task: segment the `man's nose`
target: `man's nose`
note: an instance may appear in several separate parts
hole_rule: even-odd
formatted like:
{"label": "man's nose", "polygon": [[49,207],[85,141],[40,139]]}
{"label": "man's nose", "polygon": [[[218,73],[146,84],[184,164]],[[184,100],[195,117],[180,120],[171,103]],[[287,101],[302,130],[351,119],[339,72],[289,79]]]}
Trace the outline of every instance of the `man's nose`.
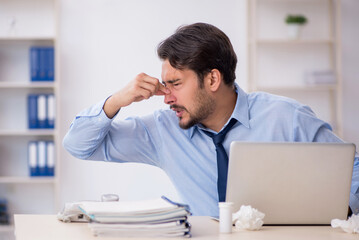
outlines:
{"label": "man's nose", "polygon": [[[172,91],[171,91],[167,94],[165,94],[164,101],[164,103],[171,105],[171,104],[175,103],[176,99],[174,95],[173,96]],[[169,89],[168,87],[167,89]]]}

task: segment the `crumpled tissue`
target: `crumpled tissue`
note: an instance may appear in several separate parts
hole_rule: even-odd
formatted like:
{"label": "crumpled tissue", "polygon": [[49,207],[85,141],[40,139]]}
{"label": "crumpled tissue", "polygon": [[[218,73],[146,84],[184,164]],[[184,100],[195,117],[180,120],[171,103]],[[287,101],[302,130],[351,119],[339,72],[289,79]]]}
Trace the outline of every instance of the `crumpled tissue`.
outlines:
{"label": "crumpled tissue", "polygon": [[79,208],[79,206],[84,202],[74,202],[72,203],[65,203],[65,205],[61,212],[60,211],[57,215],[57,219],[64,222],[68,223],[69,222],[89,222],[89,218],[85,215],[83,213]]}
{"label": "crumpled tissue", "polygon": [[236,229],[243,230],[258,230],[262,227],[263,223],[263,219],[265,216],[265,214],[250,206],[242,205],[239,211],[235,213],[233,213],[233,220],[235,221],[235,225]]}
{"label": "crumpled tissue", "polygon": [[357,215],[354,214],[347,220],[333,219],[331,222],[331,226],[334,228],[340,227],[342,230],[348,233],[359,233],[359,214]]}

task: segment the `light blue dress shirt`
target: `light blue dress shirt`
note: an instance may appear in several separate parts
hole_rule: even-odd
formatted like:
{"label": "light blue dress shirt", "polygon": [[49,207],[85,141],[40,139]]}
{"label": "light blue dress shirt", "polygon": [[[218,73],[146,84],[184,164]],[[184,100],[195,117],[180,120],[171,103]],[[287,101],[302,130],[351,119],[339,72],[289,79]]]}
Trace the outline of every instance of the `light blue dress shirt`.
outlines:
{"label": "light blue dress shirt", "polygon": [[[123,120],[114,120],[107,117],[103,110],[105,100],[79,113],[73,122],[63,142],[64,147],[74,156],[81,159],[121,162],[134,162],[150,164],[162,168],[173,182],[180,196],[183,203],[189,204],[194,215],[218,216],[217,169],[215,147],[211,138],[201,131],[202,126],[198,125],[186,130],[181,129],[178,124],[178,119],[173,110],[159,110],[150,115],[143,117],[133,117]],[[260,92],[248,94],[236,85],[238,95],[236,105],[231,117],[238,121],[227,134],[223,144],[228,155],[231,141],[277,141],[300,142],[343,142],[331,132],[331,128],[327,123],[317,118],[310,108],[299,103],[292,99]],[[353,212],[358,213],[359,205],[359,160],[356,154],[350,200],[350,206]]]}

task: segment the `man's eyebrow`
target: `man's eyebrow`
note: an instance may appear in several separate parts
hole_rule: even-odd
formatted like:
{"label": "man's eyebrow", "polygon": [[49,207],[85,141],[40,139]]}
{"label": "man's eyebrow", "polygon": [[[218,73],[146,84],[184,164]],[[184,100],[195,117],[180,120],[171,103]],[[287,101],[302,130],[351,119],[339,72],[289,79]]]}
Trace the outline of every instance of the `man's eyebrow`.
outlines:
{"label": "man's eyebrow", "polygon": [[180,80],[181,79],[173,79],[175,80],[162,81],[162,84],[166,85],[167,84],[172,84]]}

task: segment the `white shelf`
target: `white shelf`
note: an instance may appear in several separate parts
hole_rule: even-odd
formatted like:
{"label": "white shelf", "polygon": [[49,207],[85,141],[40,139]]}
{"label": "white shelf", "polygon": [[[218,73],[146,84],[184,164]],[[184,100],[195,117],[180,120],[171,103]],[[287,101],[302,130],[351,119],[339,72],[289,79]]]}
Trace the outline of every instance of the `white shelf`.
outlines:
{"label": "white shelf", "polygon": [[278,87],[273,86],[269,87],[261,86],[257,86],[257,90],[260,91],[276,92],[293,91],[332,91],[336,90],[336,85],[332,84],[333,85],[312,85],[292,86],[276,86]]}
{"label": "white shelf", "polygon": [[332,44],[335,42],[331,39],[258,39],[257,38],[256,43],[261,44],[289,44],[293,45],[306,44]]}
{"label": "white shelf", "polygon": [[55,88],[55,82],[1,82],[0,80],[0,89],[36,89],[40,88],[51,89]]}
{"label": "white shelf", "polygon": [[[28,94],[54,94],[56,100],[60,98],[60,89],[58,46],[58,0],[7,0],[0,2],[0,49],[2,57],[0,63],[0,107],[2,115],[0,119],[0,195],[7,200],[9,207],[9,217],[16,213],[50,213],[57,209],[58,193],[58,174],[54,177],[28,177],[28,142],[33,141],[53,141],[55,145],[55,172],[59,172],[59,166],[61,141],[58,128],[54,129],[28,129]],[[30,49],[35,46],[53,47],[55,51],[55,81],[40,81],[34,82],[30,81],[30,72],[31,66]],[[59,101],[55,101],[56,105],[56,118],[59,119]],[[6,231],[0,225],[0,232]]]}
{"label": "white shelf", "polygon": [[0,41],[50,41],[55,40],[55,37],[51,36],[41,36],[43,37],[35,36],[4,36],[0,36]]}
{"label": "white shelf", "polygon": [[[249,62],[248,83],[249,91],[264,91],[293,98],[311,107],[318,117],[333,124],[338,135],[342,135],[341,104],[342,92],[340,38],[340,0],[254,0],[247,0],[248,6],[248,31]],[[285,19],[288,14],[301,14],[308,18],[308,23],[303,26],[300,33],[296,39],[289,38],[287,25]],[[322,84],[312,85],[304,83],[307,75],[316,72],[332,72],[335,77],[336,82],[332,84]]]}
{"label": "white shelf", "polygon": [[14,232],[15,228],[14,225],[0,225],[0,234],[3,233]]}
{"label": "white shelf", "polygon": [[53,129],[45,129],[19,130],[14,130],[0,129],[0,136],[52,136],[56,135],[57,131]]}
{"label": "white shelf", "polygon": [[257,1],[266,2],[273,2],[273,3],[277,2],[282,3],[280,2],[288,4],[289,2],[289,4],[294,3],[304,3],[319,2],[324,2],[328,0],[259,0]]}
{"label": "white shelf", "polygon": [[52,184],[56,182],[55,177],[17,177],[12,176],[8,177],[0,177],[0,184],[3,183],[9,184],[14,183],[15,183],[28,184],[26,183],[32,184],[36,183],[37,184]]}

